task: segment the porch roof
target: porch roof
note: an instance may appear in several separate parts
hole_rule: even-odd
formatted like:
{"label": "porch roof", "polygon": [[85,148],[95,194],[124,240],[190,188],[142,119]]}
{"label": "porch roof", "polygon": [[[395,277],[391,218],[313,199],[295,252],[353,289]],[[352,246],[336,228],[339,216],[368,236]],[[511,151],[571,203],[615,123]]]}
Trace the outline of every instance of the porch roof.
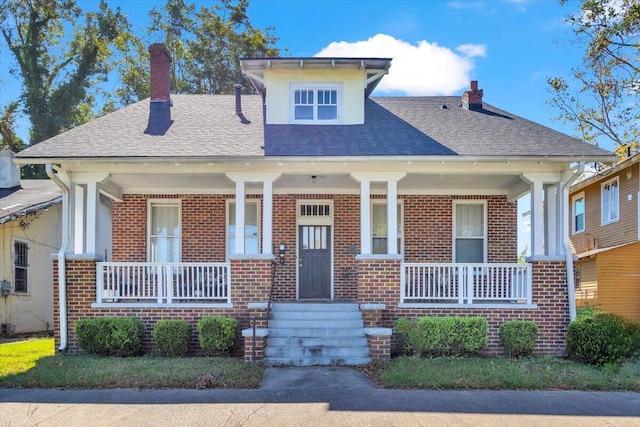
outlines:
{"label": "porch roof", "polygon": [[193,161],[208,161],[276,157],[287,158],[306,156],[321,158],[350,157],[361,159],[366,156],[389,158],[404,156],[432,157],[450,160],[479,159],[557,158],[561,160],[614,161],[615,157],[609,152],[484,103],[481,111],[471,111],[461,107],[460,97],[391,97],[366,100],[366,122],[362,125],[315,126],[311,125],[265,125],[263,121],[263,102],[260,96],[242,96],[242,116],[236,115],[234,95],[172,95],[173,106],[150,103],[148,99],[131,105],[32,146],[15,155],[17,163],[45,163],[67,159],[130,161],[189,159]]}

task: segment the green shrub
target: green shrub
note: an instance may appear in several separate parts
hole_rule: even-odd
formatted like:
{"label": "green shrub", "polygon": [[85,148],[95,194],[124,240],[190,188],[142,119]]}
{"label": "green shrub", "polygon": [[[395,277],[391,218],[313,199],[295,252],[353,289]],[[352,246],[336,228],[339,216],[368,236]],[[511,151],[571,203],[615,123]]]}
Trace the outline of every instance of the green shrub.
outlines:
{"label": "green shrub", "polygon": [[533,321],[521,321],[516,320],[512,321],[506,321],[501,324],[499,330],[499,337],[501,345],[506,349],[511,357],[517,358],[531,355],[539,332],[537,324]]}
{"label": "green shrub", "polygon": [[180,356],[184,356],[188,353],[191,336],[191,325],[185,320],[170,320],[164,319],[158,321],[155,325],[152,334],[154,340],[159,354],[172,357]]}
{"label": "green shrub", "polygon": [[207,317],[199,320],[197,325],[198,329],[200,348],[211,352],[220,353],[228,352],[233,346],[235,342],[237,325],[237,320],[233,318],[219,317]]}
{"label": "green shrub", "polygon": [[142,353],[142,342],[144,334],[144,324],[138,319],[134,317],[98,317],[94,318],[85,318],[78,320],[75,324],[75,328],[76,334],[80,348],[85,352],[105,356],[114,356],[125,357],[138,355]]}
{"label": "green shrub", "polygon": [[640,357],[640,323],[625,319],[624,324],[625,330],[630,338],[630,348],[629,352],[628,357],[632,358],[635,357]]}
{"label": "green shrub", "polygon": [[601,314],[593,317],[578,319],[570,323],[567,331],[566,342],[567,353],[570,358],[585,363],[597,365],[602,365],[610,363],[618,363],[622,358],[630,356],[632,339],[624,326],[624,322],[621,317],[609,314]]}
{"label": "green shrub", "polygon": [[406,350],[418,354],[423,354],[436,356],[443,355],[464,355],[476,353],[486,346],[488,339],[488,324],[485,318],[477,317],[422,317],[411,320],[398,319],[394,329],[400,340],[404,341]]}

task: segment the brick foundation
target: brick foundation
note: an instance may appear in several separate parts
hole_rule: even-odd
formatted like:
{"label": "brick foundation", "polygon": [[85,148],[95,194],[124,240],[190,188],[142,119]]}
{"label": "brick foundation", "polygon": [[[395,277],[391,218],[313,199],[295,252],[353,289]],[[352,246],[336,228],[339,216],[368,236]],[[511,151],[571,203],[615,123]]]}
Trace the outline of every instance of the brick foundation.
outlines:
{"label": "brick foundation", "polygon": [[407,308],[397,307],[400,300],[400,260],[360,259],[359,264],[359,303],[381,303],[386,305],[380,324],[375,326],[392,328],[398,318],[412,318],[424,316],[481,316],[489,321],[489,341],[485,352],[490,355],[504,354],[503,350],[499,343],[498,333],[500,324],[508,320],[534,320],[539,328],[539,335],[534,354],[564,355],[565,349],[565,335],[569,320],[568,298],[565,263],[561,261],[533,262],[533,303],[538,307],[534,309],[510,308],[483,308],[475,305],[463,308]]}
{"label": "brick foundation", "polygon": [[[206,308],[182,307],[177,304],[164,307],[90,307],[96,300],[96,259],[67,259],[66,265],[68,344],[67,348],[71,353],[80,351],[75,334],[74,323],[82,317],[133,316],[138,317],[146,326],[143,344],[144,351],[154,351],[151,333],[156,322],[161,319],[185,319],[192,325],[191,351],[199,350],[197,334],[197,322],[201,317],[217,316],[232,317],[237,319],[239,326],[236,338],[236,346],[232,354],[241,355],[243,347],[240,330],[250,327],[250,312],[246,305],[251,302],[265,302],[268,298],[271,276],[271,261],[262,259],[231,259],[231,294],[232,308]],[[54,264],[54,336],[57,348],[60,343],[60,315],[58,302],[59,288],[56,260]]]}

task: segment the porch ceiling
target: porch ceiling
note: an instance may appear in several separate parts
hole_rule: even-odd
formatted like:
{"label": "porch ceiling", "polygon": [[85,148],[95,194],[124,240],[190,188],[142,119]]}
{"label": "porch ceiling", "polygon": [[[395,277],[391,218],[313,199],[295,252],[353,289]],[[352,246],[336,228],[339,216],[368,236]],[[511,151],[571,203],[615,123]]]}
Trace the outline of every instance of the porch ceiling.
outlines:
{"label": "porch ceiling", "polygon": [[[199,193],[220,194],[234,194],[236,184],[224,174],[214,173],[175,174],[161,173],[115,173],[110,175],[110,180],[121,188],[124,193],[179,194],[195,194]],[[410,173],[398,182],[398,193],[406,194],[507,194],[510,189],[522,182],[517,174],[477,174],[471,175],[431,173]],[[320,194],[347,193],[358,194],[361,186],[348,173],[330,174],[310,171],[306,174],[283,174],[274,184],[273,193],[311,193]],[[386,194],[386,182],[372,182],[371,187],[372,194]],[[247,183],[246,191],[250,194],[262,193],[262,183]]]}

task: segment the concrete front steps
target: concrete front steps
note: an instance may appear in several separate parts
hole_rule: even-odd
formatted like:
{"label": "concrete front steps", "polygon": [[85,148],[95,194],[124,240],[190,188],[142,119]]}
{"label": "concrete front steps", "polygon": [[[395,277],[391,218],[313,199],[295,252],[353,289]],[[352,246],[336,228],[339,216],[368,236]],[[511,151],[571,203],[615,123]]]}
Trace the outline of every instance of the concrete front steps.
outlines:
{"label": "concrete front steps", "polygon": [[367,364],[371,361],[366,337],[364,333],[362,315],[356,303],[273,303],[272,308],[272,318],[269,322],[269,333],[265,350],[265,365],[270,366],[303,366],[326,365],[360,365]]}

